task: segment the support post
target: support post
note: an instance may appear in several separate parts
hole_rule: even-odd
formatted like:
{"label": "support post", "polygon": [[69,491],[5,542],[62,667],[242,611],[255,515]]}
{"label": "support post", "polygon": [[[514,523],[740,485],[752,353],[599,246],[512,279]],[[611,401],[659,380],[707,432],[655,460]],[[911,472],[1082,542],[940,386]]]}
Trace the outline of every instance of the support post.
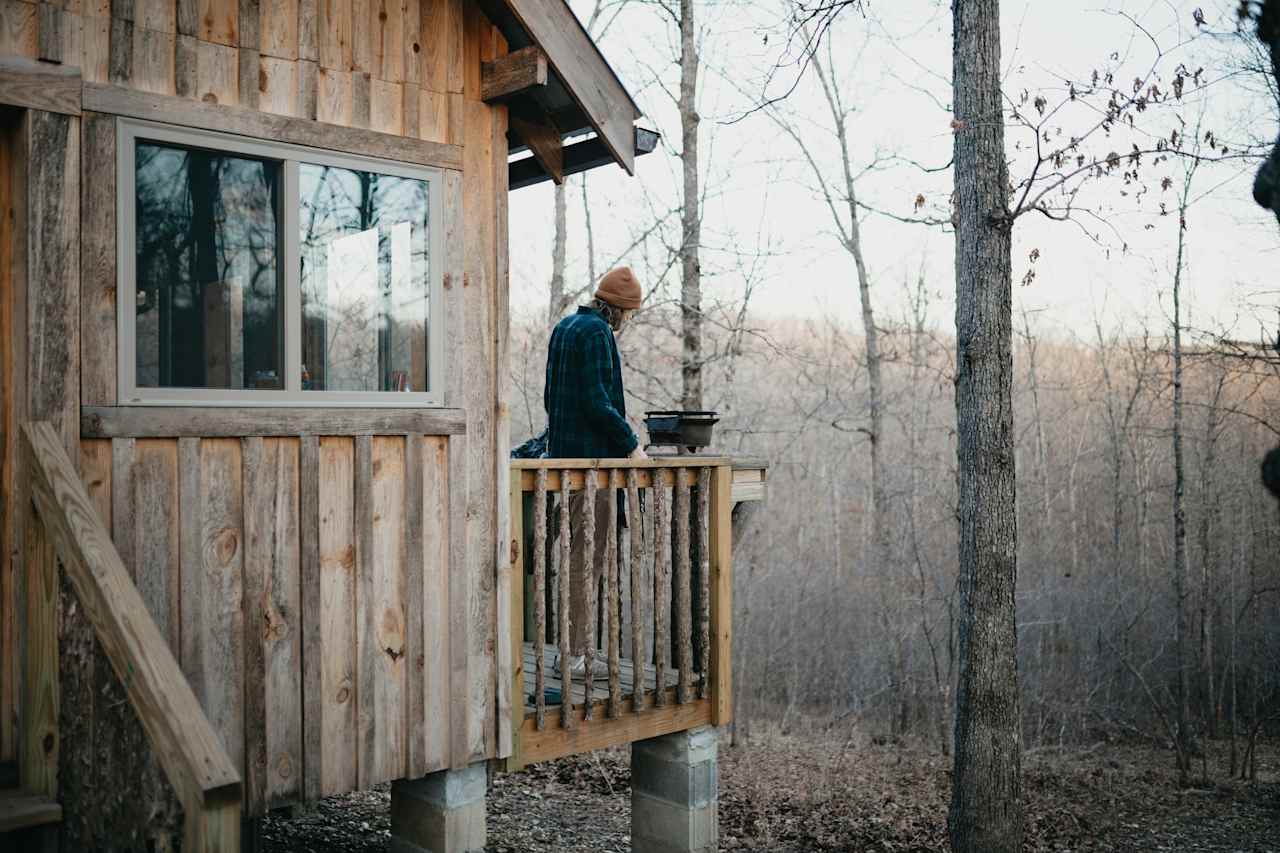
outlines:
{"label": "support post", "polygon": [[714,853],[718,848],[718,781],[717,730],[709,725],[633,743],[631,761],[632,787],[632,850],[636,853]]}
{"label": "support post", "polygon": [[485,802],[487,782],[486,769],[484,763],[475,763],[460,769],[440,771],[416,780],[398,780],[393,783],[391,795],[391,853],[482,853],[486,844]]}

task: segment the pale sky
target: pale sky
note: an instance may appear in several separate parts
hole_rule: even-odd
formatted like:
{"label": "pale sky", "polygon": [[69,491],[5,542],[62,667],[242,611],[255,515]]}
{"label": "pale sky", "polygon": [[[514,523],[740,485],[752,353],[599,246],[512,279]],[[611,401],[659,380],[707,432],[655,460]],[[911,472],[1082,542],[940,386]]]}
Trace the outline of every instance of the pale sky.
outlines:
{"label": "pale sky", "polygon": [[[703,51],[701,159],[708,192],[704,222],[704,268],[710,300],[739,301],[748,276],[755,282],[750,305],[756,317],[793,317],[832,313],[854,326],[859,322],[854,264],[835,238],[831,218],[798,147],[761,112],[734,122],[759,97],[765,73],[785,54],[785,33],[773,26],[784,6],[763,3],[702,6]],[[1151,80],[1167,93],[1177,66],[1207,69],[1200,90],[1188,80],[1181,105],[1159,105],[1135,116],[1137,129],[1090,137],[1085,152],[1099,157],[1165,136],[1182,121],[1211,129],[1230,144],[1275,135],[1275,105],[1259,94],[1260,81],[1239,75],[1224,81],[1231,38],[1196,35],[1192,10],[1201,5],[1214,32],[1230,30],[1235,1],[1005,0],[1002,10],[1006,95],[1016,99],[1043,93],[1050,109],[1066,98],[1064,80],[1088,81],[1091,70],[1113,68],[1122,93],[1157,65]],[[1031,312],[1036,330],[1090,340],[1096,318],[1108,329],[1166,329],[1178,216],[1159,216],[1159,202],[1174,209],[1184,167],[1181,161],[1153,164],[1148,156],[1139,172],[1148,192],[1136,203],[1137,183],[1126,186],[1119,174],[1087,183],[1079,193],[1077,222],[1054,222],[1032,212],[1017,222],[1014,249],[1015,310]],[[855,169],[891,155],[936,168],[950,160],[950,4],[928,0],[871,1],[865,14],[847,10],[830,34],[835,74],[848,107]],[[1231,329],[1238,336],[1257,338],[1260,323],[1278,324],[1280,229],[1250,199],[1252,168],[1237,161],[1203,167],[1194,179],[1185,276],[1191,326]],[[604,33],[601,46],[646,114],[644,123],[664,134],[663,148],[638,160],[634,179],[612,166],[588,173],[597,264],[609,263],[660,212],[679,206],[679,118],[668,92],[676,92],[678,44],[673,26],[649,4],[632,2]],[[953,237],[937,228],[863,215],[862,237],[881,323],[905,317],[904,281],[924,269],[932,293],[931,322],[943,331],[953,327]],[[550,271],[553,192],[545,184],[513,192],[510,219],[512,304],[518,318],[542,310]],[[950,172],[929,174],[897,161],[868,174],[858,182],[860,202],[902,216],[912,216],[917,193],[927,197],[923,213],[945,216],[951,187]],[[833,184],[840,180],[840,161],[827,133],[831,117],[810,70],[781,107],[803,131]],[[570,179],[570,287],[586,282],[581,179]],[[1029,173],[1030,131],[1009,127],[1011,178],[1016,183]],[[1090,106],[1068,103],[1051,127],[1070,137],[1097,123]],[[647,256],[637,248],[624,258],[644,277],[668,250],[652,240]],[[1033,283],[1021,286],[1033,248],[1040,250]],[[665,234],[668,248],[678,240],[678,213]],[[574,0],[579,15],[588,16],[594,0]],[[679,285],[677,267],[665,279],[672,294]],[[785,67],[774,80],[785,84],[796,72]],[[1160,191],[1164,176],[1174,179],[1174,189]]]}

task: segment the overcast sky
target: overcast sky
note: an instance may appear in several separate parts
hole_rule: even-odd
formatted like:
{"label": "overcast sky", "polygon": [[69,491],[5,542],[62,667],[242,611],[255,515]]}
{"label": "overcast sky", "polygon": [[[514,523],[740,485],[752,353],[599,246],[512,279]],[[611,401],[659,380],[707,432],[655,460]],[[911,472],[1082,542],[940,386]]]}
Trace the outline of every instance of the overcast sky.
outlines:
{"label": "overcast sky", "polygon": [[[717,4],[703,8],[702,161],[708,195],[704,223],[708,299],[733,304],[751,279],[751,309],[757,317],[803,317],[830,314],[858,325],[854,264],[838,242],[813,174],[794,142],[761,110],[743,116],[765,91],[782,94],[797,77],[789,64],[782,5]],[[1233,152],[1246,142],[1275,136],[1275,110],[1257,77],[1233,72],[1231,58],[1241,53],[1230,32],[1234,0],[1186,2],[1051,0],[1007,0],[1002,4],[1006,95],[1016,100],[1044,95],[1049,110],[1067,97],[1065,80],[1088,81],[1093,70],[1112,70],[1123,92],[1155,68],[1151,81],[1168,93],[1177,66],[1205,70],[1199,89],[1189,80],[1183,97],[1135,116],[1137,128],[1089,138],[1085,150],[1091,157],[1126,151],[1198,122]],[[1126,185],[1120,173],[1082,185],[1073,222],[1055,222],[1033,213],[1018,220],[1014,246],[1015,311],[1029,311],[1034,329],[1047,334],[1092,339],[1095,319],[1109,329],[1166,328],[1177,233],[1177,215],[1160,216],[1160,203],[1173,210],[1185,162],[1153,163],[1148,156],[1139,169],[1139,180]],[[950,4],[928,0],[872,0],[864,13],[846,11],[830,33],[832,72],[849,107],[854,169],[882,162],[858,182],[860,202],[896,215],[913,217],[918,194],[927,202],[918,215],[946,217],[951,181],[949,172],[924,173],[916,166],[943,167],[950,159]],[[678,46],[673,24],[650,4],[633,3],[622,11],[600,39],[603,49],[664,141],[658,152],[639,159],[634,179],[612,166],[591,172],[588,180],[597,265],[623,254],[643,277],[656,278],[679,234],[675,217],[663,236],[625,254],[636,233],[679,204],[679,120],[671,96],[676,91]],[[1191,325],[1257,338],[1262,322],[1276,328],[1279,297],[1280,228],[1250,201],[1251,164],[1230,160],[1200,169],[1192,183],[1196,201],[1188,218],[1187,285]],[[954,304],[953,237],[939,228],[865,214],[863,224],[864,249],[880,320],[886,322],[906,316],[905,283],[924,271],[933,298],[929,317],[936,328],[950,329]],[[544,310],[552,243],[552,191],[546,184],[513,192],[510,219],[513,307],[519,318]],[[840,159],[828,131],[832,121],[811,69],[778,108],[808,142],[832,184],[840,180]],[[569,286],[585,284],[587,274],[581,179],[570,179]],[[1098,121],[1088,101],[1068,103],[1048,128],[1052,140],[1082,133]],[[1011,127],[1008,134],[1012,181],[1026,178],[1034,161],[1031,132]],[[1198,34],[1192,15],[1202,5],[1209,26]],[[589,16],[595,0],[574,0],[581,17]],[[669,294],[678,289],[678,266],[665,279]],[[1021,285],[1037,249],[1034,281]],[[1175,186],[1160,189],[1166,175]]]}

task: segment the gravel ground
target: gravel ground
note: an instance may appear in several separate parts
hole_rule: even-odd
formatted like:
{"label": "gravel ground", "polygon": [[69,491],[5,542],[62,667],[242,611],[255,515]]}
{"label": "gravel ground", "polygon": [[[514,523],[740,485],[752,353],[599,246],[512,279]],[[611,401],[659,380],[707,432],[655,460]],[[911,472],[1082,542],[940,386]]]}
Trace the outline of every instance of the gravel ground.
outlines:
{"label": "gravel ground", "polygon": [[[945,851],[945,820],[949,781],[949,760],[919,748],[856,744],[830,732],[808,736],[759,736],[746,748],[721,748],[721,849],[728,850],[812,853],[819,851]],[[1210,783],[1178,791],[1170,752],[1143,746],[1101,745],[1076,752],[1031,752],[1023,762],[1028,821],[1026,851],[1064,853],[1091,851],[1174,851],[1181,853],[1280,853],[1280,744],[1262,744],[1257,783],[1228,782],[1225,767],[1209,762]],[[629,773],[626,749],[614,749],[534,766],[519,774],[494,776],[488,802],[489,853],[622,853],[629,850]],[[389,836],[389,791],[384,788],[324,800],[317,808],[291,820],[273,816],[263,823],[267,853],[367,853],[386,850]]]}

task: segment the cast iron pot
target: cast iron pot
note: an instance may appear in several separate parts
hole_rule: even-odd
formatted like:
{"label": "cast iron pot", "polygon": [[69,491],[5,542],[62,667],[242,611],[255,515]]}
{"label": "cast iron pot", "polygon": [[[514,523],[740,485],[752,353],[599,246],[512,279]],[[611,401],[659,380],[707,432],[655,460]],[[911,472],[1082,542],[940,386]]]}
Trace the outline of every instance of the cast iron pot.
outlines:
{"label": "cast iron pot", "polygon": [[708,411],[648,411],[645,421],[651,444],[682,447],[691,450],[708,446],[712,443],[713,426],[718,422],[717,412]]}

